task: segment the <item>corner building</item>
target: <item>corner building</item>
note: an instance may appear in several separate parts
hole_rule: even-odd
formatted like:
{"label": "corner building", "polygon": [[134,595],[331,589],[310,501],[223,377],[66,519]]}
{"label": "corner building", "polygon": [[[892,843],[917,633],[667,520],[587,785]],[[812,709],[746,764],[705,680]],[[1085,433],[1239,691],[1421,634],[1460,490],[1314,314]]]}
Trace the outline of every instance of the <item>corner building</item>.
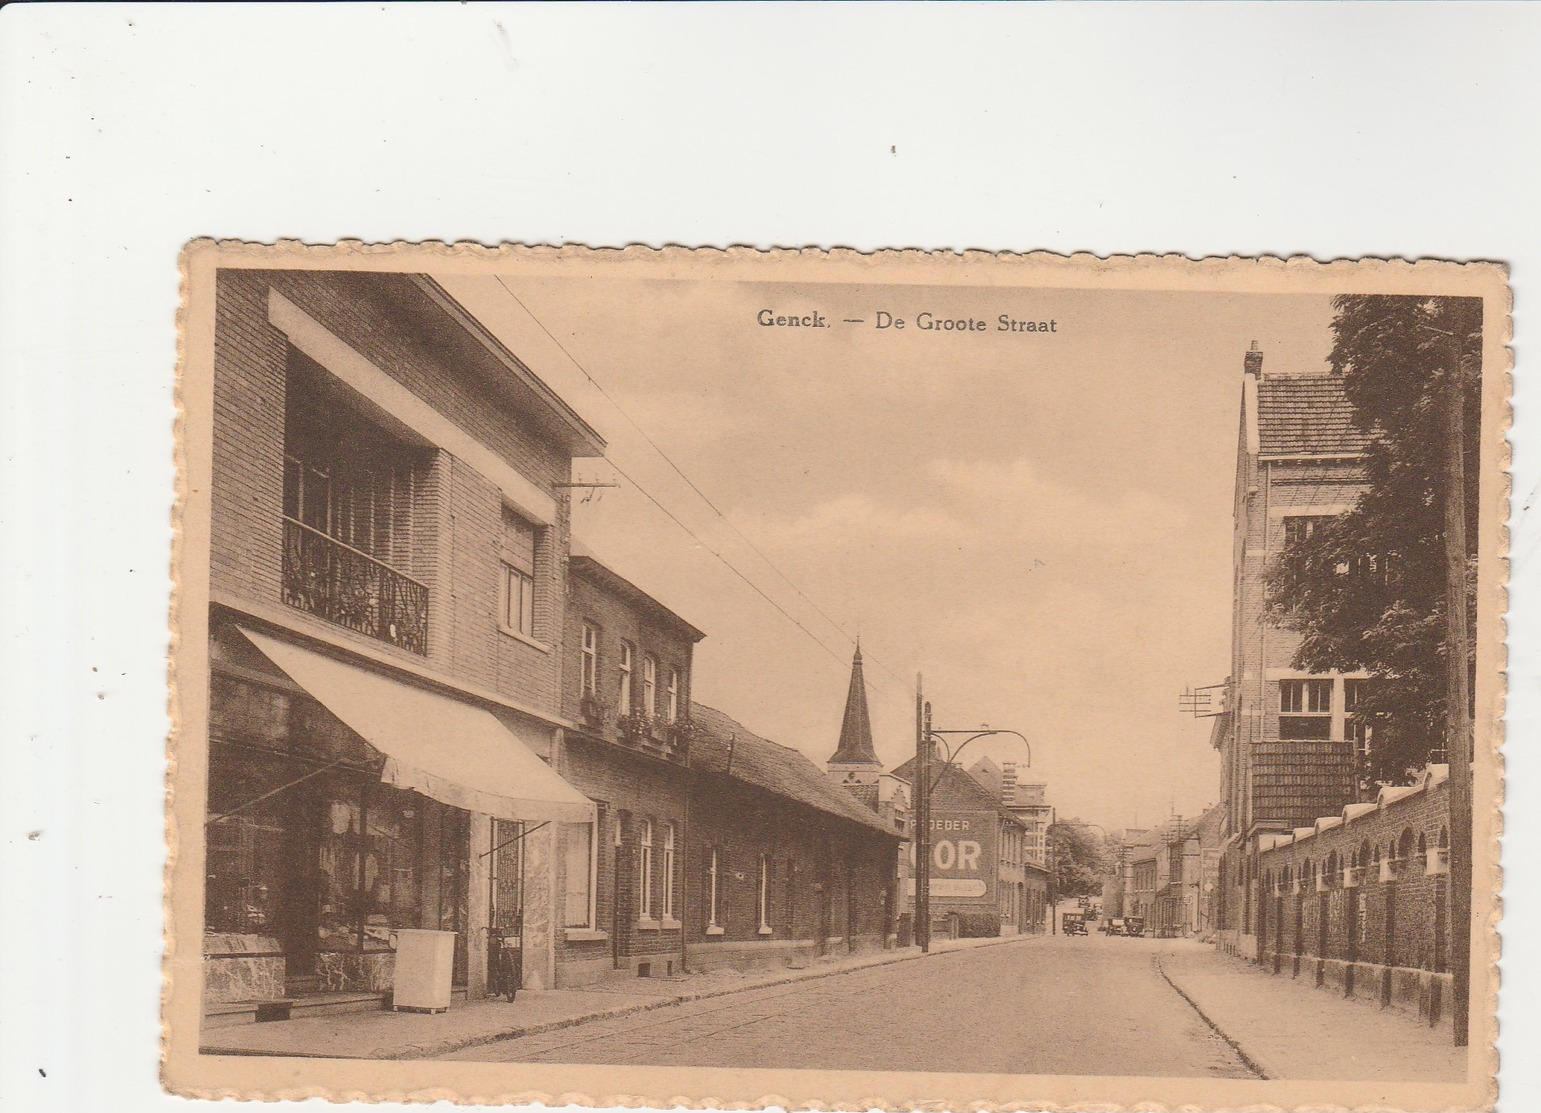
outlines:
{"label": "corner building", "polygon": [[[393,993],[398,930],[435,929],[453,933],[453,983],[462,996],[479,997],[498,984],[498,939],[518,938],[523,986],[553,986],[562,912],[555,868],[565,830],[593,828],[594,807],[551,766],[566,726],[560,686],[569,532],[568,480],[574,458],[602,455],[601,437],[431,278],[415,275],[226,268],[217,274],[211,424],[207,738],[184,739],[183,759],[196,762],[206,740],[206,823],[183,841],[203,858],[205,1023],[223,1024],[382,1004]],[[199,638],[198,616],[188,617],[187,637]]]}
{"label": "corner building", "polygon": [[1218,868],[1217,939],[1227,950],[1256,957],[1259,890],[1258,853],[1263,839],[1314,823],[1317,816],[1334,813],[1358,798],[1355,749],[1369,744],[1368,732],[1352,715],[1362,674],[1303,672],[1292,667],[1299,636],[1268,621],[1263,574],[1290,537],[1307,534],[1325,519],[1349,511],[1364,488],[1365,435],[1356,428],[1341,377],[1331,374],[1270,374],[1263,371],[1263,353],[1254,349],[1245,356],[1234,503],[1232,655],[1224,711],[1216,718],[1211,741],[1222,757],[1222,850]]}

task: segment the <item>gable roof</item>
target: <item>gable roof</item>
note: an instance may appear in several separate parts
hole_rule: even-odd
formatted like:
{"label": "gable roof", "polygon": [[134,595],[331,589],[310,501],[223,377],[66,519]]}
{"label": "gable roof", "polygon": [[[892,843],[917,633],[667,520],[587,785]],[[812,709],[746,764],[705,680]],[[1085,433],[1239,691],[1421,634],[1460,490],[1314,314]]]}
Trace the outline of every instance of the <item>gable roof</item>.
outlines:
{"label": "gable roof", "polygon": [[1257,414],[1258,450],[1261,456],[1356,455],[1364,452],[1370,437],[1356,425],[1354,410],[1346,396],[1343,378],[1339,375],[1321,374],[1259,375],[1257,382]]}
{"label": "gable roof", "polygon": [[[971,807],[996,813],[1000,818],[1022,827],[1030,826],[1028,821],[1003,807],[998,796],[994,794],[970,772],[953,763],[943,763],[939,756],[936,762],[943,767],[939,773],[934,774],[933,791],[947,790],[954,794],[954,806]],[[912,757],[893,770],[892,775],[913,785],[915,759]]]}
{"label": "gable roof", "polygon": [[845,789],[831,782],[826,774],[801,752],[755,735],[730,716],[699,703],[691,703],[691,715],[698,731],[690,746],[690,766],[696,770],[720,774],[835,817],[870,828],[897,840],[904,837],[883,821],[877,813],[862,804]]}

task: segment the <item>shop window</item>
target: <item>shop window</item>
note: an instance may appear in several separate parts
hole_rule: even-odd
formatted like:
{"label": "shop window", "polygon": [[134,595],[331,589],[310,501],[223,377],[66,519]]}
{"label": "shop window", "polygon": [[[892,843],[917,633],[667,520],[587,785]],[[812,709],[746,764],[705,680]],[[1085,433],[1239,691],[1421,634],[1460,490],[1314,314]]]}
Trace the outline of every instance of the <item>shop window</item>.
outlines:
{"label": "shop window", "polygon": [[1280,681],[1280,704],[1279,737],[1283,739],[1327,739],[1331,737],[1332,690],[1333,682],[1329,679],[1292,679]]}
{"label": "shop window", "polygon": [[279,922],[289,871],[286,850],[286,811],[277,796],[258,799],[293,777],[292,766],[280,759],[216,743],[211,761],[206,846],[205,931],[281,935],[285,926]]}

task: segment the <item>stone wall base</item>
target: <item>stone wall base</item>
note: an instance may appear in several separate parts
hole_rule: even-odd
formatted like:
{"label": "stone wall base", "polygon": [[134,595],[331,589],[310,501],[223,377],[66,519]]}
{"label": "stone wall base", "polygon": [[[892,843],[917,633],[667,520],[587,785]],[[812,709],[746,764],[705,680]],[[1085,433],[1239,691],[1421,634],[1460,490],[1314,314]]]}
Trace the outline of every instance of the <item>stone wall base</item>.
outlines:
{"label": "stone wall base", "polygon": [[1259,955],[1258,965],[1279,975],[1310,980],[1318,987],[1343,996],[1351,996],[1404,1013],[1431,1027],[1451,1025],[1449,1006],[1453,975],[1406,967],[1393,967],[1377,964],[1265,951]]}

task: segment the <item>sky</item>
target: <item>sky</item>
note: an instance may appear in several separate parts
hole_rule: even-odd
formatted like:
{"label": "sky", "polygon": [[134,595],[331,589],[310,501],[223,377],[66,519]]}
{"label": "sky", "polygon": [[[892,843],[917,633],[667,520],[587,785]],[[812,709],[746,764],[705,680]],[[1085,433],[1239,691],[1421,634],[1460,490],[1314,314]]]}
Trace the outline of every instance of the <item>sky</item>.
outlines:
{"label": "sky", "polygon": [[[1183,688],[1224,681],[1229,662],[1231,511],[1244,351],[1257,340],[1268,371],[1323,371],[1330,342],[1330,299],[1313,295],[1192,293],[568,278],[452,275],[442,283],[608,440],[607,458],[575,462],[574,481],[620,484],[574,495],[574,535],[621,574],[707,633],[694,657],[694,697],[824,764],[838,739],[855,637],[861,637],[878,756],[891,768],[913,754],[915,676],[920,672],[938,729],[998,728],[1022,733],[975,741],[959,756],[1031,763],[1019,779],[1045,782],[1058,814],[1115,829],[1198,812],[1218,798],[1219,762],[1208,741],[1211,723],[1179,714]],[[987,320],[990,332],[950,333],[915,328],[920,313]],[[755,318],[765,308],[782,315],[823,313],[831,328],[765,328]],[[1053,332],[994,332],[997,316],[1054,323]],[[906,328],[876,329],[879,310],[906,321]],[[696,492],[645,439],[650,437],[702,493]]]}

